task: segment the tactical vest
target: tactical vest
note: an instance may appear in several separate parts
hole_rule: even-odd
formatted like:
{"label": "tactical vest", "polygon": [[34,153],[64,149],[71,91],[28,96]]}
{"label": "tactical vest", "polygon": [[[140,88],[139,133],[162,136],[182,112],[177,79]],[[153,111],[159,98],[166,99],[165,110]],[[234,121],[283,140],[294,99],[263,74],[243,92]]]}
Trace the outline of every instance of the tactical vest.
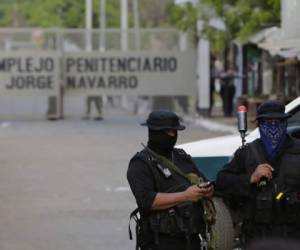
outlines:
{"label": "tactical vest", "polygon": [[[256,188],[256,192],[255,199],[252,204],[248,204],[248,213],[245,218],[252,222],[249,223],[263,226],[261,225],[266,225],[272,235],[272,228],[280,227],[282,225],[293,227],[299,225],[300,221],[300,146],[295,144],[285,150],[273,167],[275,169],[272,180],[268,181],[266,185],[261,185]],[[259,141],[255,141],[253,145],[259,150],[256,151],[260,154],[259,158],[264,159],[264,157],[260,149]],[[245,162],[253,162],[253,154],[250,150],[251,155]],[[253,171],[254,170],[251,166],[249,170]],[[279,235],[284,233],[279,232]],[[256,163],[263,163],[259,161]]]}
{"label": "tactical vest", "polygon": [[[195,216],[195,205],[191,202],[184,202],[186,203],[179,204],[174,207],[168,209],[156,211],[152,211],[148,217],[150,229],[155,232],[172,236],[185,236],[188,234],[204,233],[204,221],[200,221],[203,216]],[[168,168],[160,163],[150,154],[145,149],[135,156],[144,161],[148,165],[152,172],[155,180],[156,191],[166,193],[180,192],[185,190],[190,184],[188,181],[183,179],[175,184],[175,182],[170,183],[170,187],[166,185],[166,181],[172,178],[177,173],[174,173]],[[187,163],[191,164],[191,157],[182,150],[180,149],[173,149],[174,156],[184,159]],[[203,210],[199,203],[197,206],[198,211],[196,212],[200,215]]]}

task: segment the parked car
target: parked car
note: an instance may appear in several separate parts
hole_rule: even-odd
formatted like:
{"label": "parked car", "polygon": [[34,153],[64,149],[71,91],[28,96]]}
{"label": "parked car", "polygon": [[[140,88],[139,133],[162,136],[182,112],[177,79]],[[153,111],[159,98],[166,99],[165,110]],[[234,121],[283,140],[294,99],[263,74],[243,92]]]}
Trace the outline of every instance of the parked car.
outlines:
{"label": "parked car", "polygon": [[[237,149],[243,144],[237,128],[237,134],[232,135],[197,141],[180,145],[178,147],[184,149],[187,153],[191,155],[193,159],[199,168],[210,180],[214,180],[217,173],[232,156]],[[216,222],[213,230],[217,236],[214,250],[230,250],[239,247],[239,237],[240,225],[238,217],[235,217],[235,213],[226,206],[221,197],[214,197],[213,200],[216,211]],[[300,96],[293,101],[287,105],[285,111],[293,115],[288,120],[288,132],[300,140]],[[246,142],[250,142],[259,137],[259,133],[258,128],[256,128],[246,136]]]}

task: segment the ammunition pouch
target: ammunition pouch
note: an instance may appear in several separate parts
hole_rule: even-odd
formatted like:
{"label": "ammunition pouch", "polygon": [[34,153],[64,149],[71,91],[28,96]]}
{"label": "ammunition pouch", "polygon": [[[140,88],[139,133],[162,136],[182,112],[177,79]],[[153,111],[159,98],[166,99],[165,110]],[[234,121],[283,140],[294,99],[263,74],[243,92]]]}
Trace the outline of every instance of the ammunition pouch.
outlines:
{"label": "ammunition pouch", "polygon": [[270,223],[272,220],[272,216],[273,198],[272,191],[270,187],[264,187],[263,190],[259,191],[256,197],[256,200],[254,218],[255,223]]}
{"label": "ammunition pouch", "polygon": [[191,202],[186,202],[166,210],[156,211],[150,215],[149,220],[150,229],[155,233],[165,234],[171,236],[184,236],[188,234],[198,233],[196,228],[193,225],[193,206]]}

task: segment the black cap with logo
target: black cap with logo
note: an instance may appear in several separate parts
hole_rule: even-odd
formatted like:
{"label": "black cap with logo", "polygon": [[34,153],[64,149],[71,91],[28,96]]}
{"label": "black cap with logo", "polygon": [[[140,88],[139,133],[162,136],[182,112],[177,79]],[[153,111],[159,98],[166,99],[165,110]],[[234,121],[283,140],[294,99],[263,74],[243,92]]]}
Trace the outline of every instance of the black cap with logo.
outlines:
{"label": "black cap with logo", "polygon": [[154,130],[173,129],[180,130],[184,130],[185,126],[181,124],[180,125],[181,118],[178,116],[173,112],[166,110],[157,110],[159,111],[154,111],[150,113],[146,122],[141,124],[143,126],[148,126],[149,129]]}

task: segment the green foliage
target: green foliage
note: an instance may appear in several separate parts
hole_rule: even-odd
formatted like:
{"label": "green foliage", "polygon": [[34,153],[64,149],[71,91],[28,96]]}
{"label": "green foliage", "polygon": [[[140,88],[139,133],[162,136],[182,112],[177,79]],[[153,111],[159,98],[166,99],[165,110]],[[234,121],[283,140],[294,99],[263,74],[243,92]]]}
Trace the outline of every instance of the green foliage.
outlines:
{"label": "green foliage", "polygon": [[[74,28],[83,28],[85,25],[85,0],[76,1],[78,0],[23,0],[18,2],[19,10],[18,16],[19,15],[24,17],[25,23],[21,26],[55,27]],[[107,6],[107,27],[119,27],[120,22],[119,13],[119,0],[110,0],[106,2]],[[93,1],[93,27],[99,27],[99,1]],[[8,25],[10,24],[7,22],[5,23]]]}
{"label": "green foliage", "polygon": [[83,27],[84,25],[84,7],[82,3],[84,1],[80,1],[64,0],[65,1],[57,0],[24,0],[26,1],[23,12],[29,26],[52,27],[70,27],[68,28]]}
{"label": "green foliage", "polygon": [[[114,28],[116,28],[120,27],[120,1],[118,0],[107,0],[106,3],[106,17],[107,27]],[[99,1],[96,1],[96,7],[94,8],[96,15],[100,16],[99,15]],[[94,27],[98,27],[99,22],[99,20],[97,25],[96,23]],[[95,19],[98,20],[97,16]]]}
{"label": "green foliage", "polygon": [[[204,20],[204,34],[202,34],[212,41],[212,46],[217,50],[222,50],[230,40],[237,39],[244,41],[248,36],[262,28],[272,25],[280,24],[280,0],[201,0],[196,7],[190,4],[180,5],[175,5],[173,0],[138,0],[140,9],[141,27],[164,27],[175,26],[184,31],[192,30],[196,30],[196,23],[199,18]],[[85,25],[85,0],[0,0],[0,26],[29,26],[50,27],[83,28]],[[120,0],[106,0],[107,27],[112,28],[116,28],[120,27]],[[209,20],[213,17],[221,18],[226,26],[226,31],[218,31],[208,25]],[[93,27],[99,27],[99,0],[93,0]],[[132,3],[129,0],[129,8],[131,15],[129,15],[130,24],[132,27]]]}
{"label": "green foliage", "polygon": [[[186,5],[184,6],[174,6],[169,9],[171,14],[171,21],[179,28],[186,31],[191,25],[195,27],[198,18],[204,21],[204,31],[202,35],[206,36],[212,43],[213,48],[218,51],[223,50],[228,42],[234,39],[237,39],[242,42],[244,41],[252,34],[263,28],[273,25],[280,25],[280,9],[281,5],[280,0],[221,0],[201,0],[197,6]],[[217,30],[209,26],[209,20],[212,18],[217,18],[222,19],[227,29],[224,31]]]}
{"label": "green foliage", "polygon": [[224,38],[222,42],[214,40],[216,36],[219,36],[214,33],[224,33],[224,31],[214,31],[210,32],[210,37],[212,38],[215,49],[220,49],[224,48],[229,41],[233,39],[237,39],[241,42],[245,41],[250,35],[258,31],[263,28],[273,25],[277,25],[280,24],[280,0],[268,0],[264,1],[258,0],[225,0],[221,1],[215,0],[203,0],[202,8],[200,11],[201,14],[205,16],[206,12],[204,11],[207,6],[212,9],[216,17],[221,18],[224,22],[226,26],[226,31],[227,35],[220,35]]}
{"label": "green foliage", "polygon": [[[85,25],[85,0],[0,0],[0,25],[5,26],[13,26],[17,22],[17,26],[28,27],[51,27],[74,28],[83,28]],[[170,26],[167,8],[174,0],[138,0],[140,13],[141,27],[159,27]],[[109,28],[120,28],[120,0],[106,0],[106,26]],[[99,27],[99,8],[100,0],[93,0],[93,27],[95,28]],[[132,1],[128,1],[129,7],[129,26],[133,27],[133,10]]]}
{"label": "green foliage", "polygon": [[13,12],[13,7],[11,6],[7,6],[7,5],[5,6],[0,6],[0,26],[5,26],[10,24],[11,22],[12,24],[12,17],[11,13]]}
{"label": "green foliage", "polygon": [[17,12],[19,8],[19,0],[0,0],[0,27],[4,27],[9,25],[14,26],[14,17],[16,17]]}
{"label": "green foliage", "polygon": [[180,30],[187,31],[191,29],[196,29],[195,25],[198,19],[198,10],[191,4],[187,4],[180,6],[181,5],[170,4],[168,7],[168,12],[170,13],[170,17],[169,18],[171,23],[174,23]]}

